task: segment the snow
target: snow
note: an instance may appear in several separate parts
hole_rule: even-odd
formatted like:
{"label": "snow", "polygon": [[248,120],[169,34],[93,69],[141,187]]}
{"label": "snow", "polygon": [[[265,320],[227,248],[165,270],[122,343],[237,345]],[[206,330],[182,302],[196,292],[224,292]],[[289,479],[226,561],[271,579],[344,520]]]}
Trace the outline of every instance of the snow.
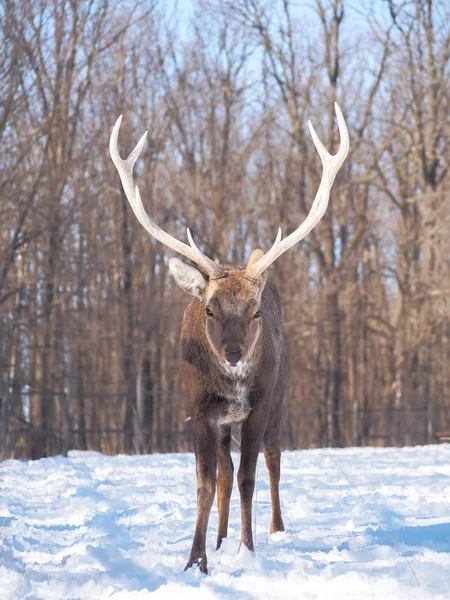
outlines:
{"label": "snow", "polygon": [[208,533],[208,576],[201,575],[198,570],[183,571],[190,550],[196,515],[194,455],[106,456],[91,452],[70,451],[68,458],[56,457],[33,462],[7,461],[0,464],[0,599],[145,599],[151,597],[165,599],[262,598],[348,600],[421,600],[450,598],[450,444],[400,449],[354,449],[283,452],[282,461],[281,499],[286,532],[269,535],[270,499],[267,470],[261,455],[257,468],[256,555],[244,550],[238,553],[240,529],[239,498],[236,484],[231,503],[229,536],[217,553],[214,549],[218,513],[214,505]]}

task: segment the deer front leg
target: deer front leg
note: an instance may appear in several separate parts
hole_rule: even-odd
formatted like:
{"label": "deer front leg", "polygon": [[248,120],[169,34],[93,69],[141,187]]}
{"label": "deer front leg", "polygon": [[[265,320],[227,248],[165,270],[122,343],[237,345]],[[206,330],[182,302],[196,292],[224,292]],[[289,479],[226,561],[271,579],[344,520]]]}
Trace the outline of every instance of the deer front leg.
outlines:
{"label": "deer front leg", "polygon": [[193,420],[193,437],[196,462],[197,488],[197,520],[194,538],[189,559],[186,565],[185,570],[193,566],[198,566],[203,573],[207,574],[206,540],[206,536],[209,517],[215,494],[216,480],[217,450],[217,432],[216,428],[204,421]]}
{"label": "deer front leg", "polygon": [[229,513],[230,499],[232,491],[233,481],[233,473],[234,469],[232,459],[230,454],[231,436],[231,425],[223,426],[222,433],[218,443],[218,477],[217,481],[219,521],[218,528],[217,544],[216,549],[220,548],[223,538],[227,537]]}
{"label": "deer front leg", "polygon": [[241,541],[250,551],[254,551],[254,547],[251,522],[252,512],[252,502],[255,485],[255,473],[258,456],[262,441],[265,422],[262,419],[262,415],[252,413],[246,423],[242,426],[241,447],[241,460],[238,475],[238,483],[240,492],[241,504]]}

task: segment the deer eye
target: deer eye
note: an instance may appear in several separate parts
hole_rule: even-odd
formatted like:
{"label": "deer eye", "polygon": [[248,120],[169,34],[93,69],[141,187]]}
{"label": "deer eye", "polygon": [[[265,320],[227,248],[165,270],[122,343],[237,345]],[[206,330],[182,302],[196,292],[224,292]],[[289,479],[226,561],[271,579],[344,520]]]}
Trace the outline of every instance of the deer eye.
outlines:
{"label": "deer eye", "polygon": [[261,315],[261,311],[258,310],[254,315],[253,319],[254,318],[256,319],[259,318]]}
{"label": "deer eye", "polygon": [[208,308],[207,309],[206,307],[205,312],[208,316],[213,316],[213,312]]}

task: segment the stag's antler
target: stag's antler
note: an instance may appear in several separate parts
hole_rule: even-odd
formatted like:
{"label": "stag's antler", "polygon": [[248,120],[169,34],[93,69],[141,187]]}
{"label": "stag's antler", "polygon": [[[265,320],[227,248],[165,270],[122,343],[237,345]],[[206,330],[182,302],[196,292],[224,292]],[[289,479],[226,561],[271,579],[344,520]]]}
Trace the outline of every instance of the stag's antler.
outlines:
{"label": "stag's antler", "polygon": [[145,132],[127,159],[123,160],[120,156],[118,150],[118,137],[122,119],[121,115],[117,120],[110,137],[110,145],[109,145],[111,157],[119,173],[126,196],[137,218],[143,227],[155,238],[167,246],[190,259],[199,266],[212,278],[222,277],[223,271],[221,267],[201,252],[193,240],[188,228],[187,233],[190,246],[189,246],[173,237],[160,228],[147,214],[143,206],[138,187],[134,185],[133,176],[133,168],[135,163],[141,152],[146,140],[147,132]]}
{"label": "stag's antler", "polygon": [[334,156],[330,155],[323,145],[309,121],[309,128],[313,141],[322,161],[323,171],[321,182],[311,209],[306,219],[296,230],[283,240],[281,240],[281,229],[279,229],[277,237],[271,249],[256,261],[247,264],[246,272],[252,277],[258,277],[281,255],[301,240],[313,229],[323,216],[328,205],[330,191],[338,171],[346,158],[349,148],[349,136],[345,121],[339,106],[335,102],[335,107],[340,135],[340,144],[338,152]]}
{"label": "stag's antler", "polygon": [[[280,227],[275,242],[269,251],[256,260],[254,254],[247,265],[246,271],[249,276],[257,278],[281,255],[306,236],[322,218],[328,205],[330,191],[338,171],[346,158],[349,148],[349,137],[345,121],[339,106],[335,102],[335,107],[340,135],[340,144],[338,152],[334,156],[330,155],[323,145],[309,121],[309,127],[315,146],[320,156],[323,167],[323,173],[320,185],[310,211],[306,219],[296,230],[282,241]],[[144,228],[154,237],[164,244],[193,261],[211,278],[218,278],[224,275],[223,269],[199,250],[192,237],[188,227],[187,231],[189,246],[173,237],[161,229],[148,215],[144,209],[138,188],[133,182],[133,167],[142,150],[147,136],[147,132],[143,135],[134,149],[126,160],[121,159],[118,150],[118,138],[122,117],[121,115],[116,122],[110,138],[110,153],[113,161],[119,173],[126,196],[137,218]]]}

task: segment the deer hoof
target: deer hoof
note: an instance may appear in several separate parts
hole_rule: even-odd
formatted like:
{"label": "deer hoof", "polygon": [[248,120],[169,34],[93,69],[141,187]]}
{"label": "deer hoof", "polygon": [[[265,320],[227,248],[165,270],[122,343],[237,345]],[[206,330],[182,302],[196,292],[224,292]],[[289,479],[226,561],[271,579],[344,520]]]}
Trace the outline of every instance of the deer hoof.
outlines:
{"label": "deer hoof", "polygon": [[208,574],[206,554],[202,555],[202,556],[189,559],[185,567],[184,571],[188,570],[190,568],[194,568],[198,567],[200,571],[204,574]]}
{"label": "deer hoof", "polygon": [[281,518],[278,520],[274,520],[271,522],[270,531],[271,534],[278,532],[282,532],[285,531],[283,520]]}
{"label": "deer hoof", "polygon": [[241,540],[238,550],[238,552],[240,552],[242,547],[243,547],[250,552],[254,554],[255,554],[255,552],[254,545],[252,539],[251,541]]}

